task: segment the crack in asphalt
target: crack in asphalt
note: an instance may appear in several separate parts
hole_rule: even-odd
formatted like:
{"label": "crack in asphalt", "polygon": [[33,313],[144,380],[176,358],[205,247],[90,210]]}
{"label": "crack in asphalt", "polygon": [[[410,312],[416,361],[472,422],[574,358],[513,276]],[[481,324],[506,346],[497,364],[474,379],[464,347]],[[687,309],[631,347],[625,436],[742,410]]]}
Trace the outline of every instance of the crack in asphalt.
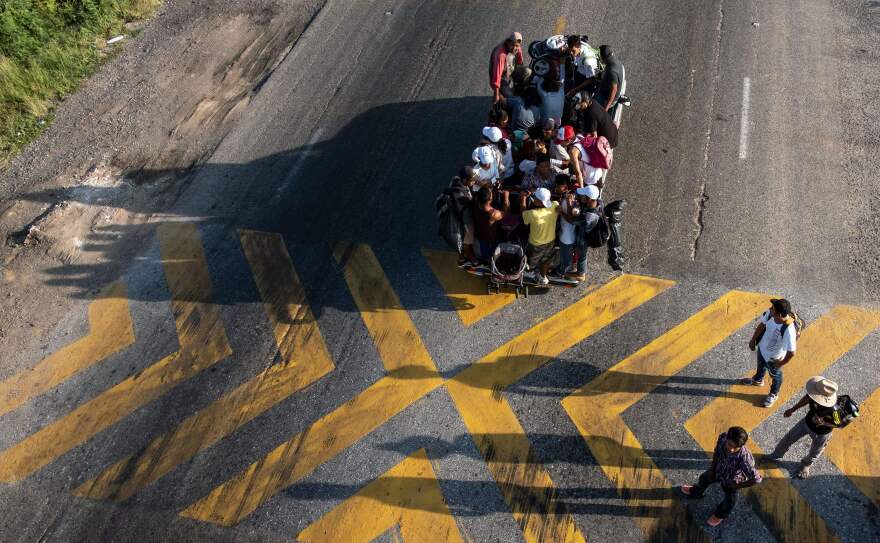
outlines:
{"label": "crack in asphalt", "polygon": [[715,99],[720,73],[720,66],[719,62],[724,16],[724,2],[721,0],[718,5],[718,21],[716,27],[713,54],[714,73],[712,79],[706,130],[703,161],[699,194],[694,200],[695,204],[695,212],[693,218],[694,226],[694,238],[692,243],[690,257],[691,261],[695,261],[700,247],[700,240],[705,228],[704,215],[709,198],[707,186],[708,167],[712,133],[712,123]]}

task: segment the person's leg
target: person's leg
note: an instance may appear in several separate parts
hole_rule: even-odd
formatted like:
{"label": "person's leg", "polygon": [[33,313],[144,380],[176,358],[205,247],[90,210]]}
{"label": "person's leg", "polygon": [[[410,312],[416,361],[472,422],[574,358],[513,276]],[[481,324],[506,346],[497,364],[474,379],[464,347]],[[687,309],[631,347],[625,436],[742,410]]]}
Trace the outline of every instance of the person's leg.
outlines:
{"label": "person's leg", "polygon": [[738,496],[738,490],[734,488],[729,488],[723,485],[722,486],[725,496],[723,501],[715,508],[714,516],[722,520],[727,518],[735,507]]}
{"label": "person's leg", "polygon": [[586,274],[587,262],[587,253],[588,249],[586,246],[578,247],[578,254],[576,271],[578,275],[582,276]]}
{"label": "person's leg", "polygon": [[809,430],[804,419],[802,419],[796,424],[783,436],[769,455],[770,458],[781,459],[794,443],[798,441],[808,434]]}
{"label": "person's leg", "polygon": [[757,356],[757,367],[755,375],[752,377],[752,381],[757,383],[759,382],[763,382],[764,376],[767,370],[766,363],[762,355],[760,348],[756,348]]}
{"label": "person's leg", "polygon": [[772,395],[778,395],[780,389],[783,382],[783,373],[781,368],[777,368],[772,362],[770,363],[766,363],[766,367],[769,374],[772,380],[771,384],[770,393]]}
{"label": "person's leg", "polygon": [[810,436],[812,440],[811,446],[806,456],[802,459],[800,468],[797,474],[796,474],[798,478],[805,478],[809,476],[811,467],[815,461],[823,452],[832,436],[833,432],[827,434],[821,435],[808,430]]}
{"label": "person's leg", "polygon": [[704,493],[711,484],[715,482],[715,474],[708,470],[701,474],[698,481],[695,485],[683,485],[681,488],[684,493],[690,497],[698,499],[703,497]]}
{"label": "person's leg", "polygon": [[567,272],[572,263],[572,258],[573,254],[574,246],[573,244],[564,244],[560,243],[559,249],[560,253],[560,265],[558,270],[558,274],[563,275]]}

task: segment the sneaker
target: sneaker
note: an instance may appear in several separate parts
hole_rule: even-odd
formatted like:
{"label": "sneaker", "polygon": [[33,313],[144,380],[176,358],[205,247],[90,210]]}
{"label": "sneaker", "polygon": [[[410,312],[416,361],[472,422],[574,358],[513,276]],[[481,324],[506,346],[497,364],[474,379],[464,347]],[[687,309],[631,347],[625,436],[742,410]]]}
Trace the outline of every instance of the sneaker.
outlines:
{"label": "sneaker", "polygon": [[586,274],[579,274],[575,272],[576,273],[567,273],[566,276],[567,278],[578,281],[578,282],[582,282],[586,280]]}
{"label": "sneaker", "polygon": [[795,476],[800,479],[805,479],[809,477],[811,469],[810,466],[802,466],[798,471]]}
{"label": "sneaker", "polygon": [[766,408],[772,406],[778,398],[777,394],[769,393],[765,398],[762,405]]}
{"label": "sneaker", "polygon": [[776,463],[780,462],[783,458],[783,456],[778,454],[772,452],[768,454],[764,454],[763,461],[768,462],[772,462]]}
{"label": "sneaker", "polygon": [[713,514],[709,518],[706,522],[708,526],[712,527],[716,527],[722,523],[724,519],[718,517]]}
{"label": "sneaker", "polygon": [[763,379],[757,381],[752,378],[744,378],[739,381],[739,383],[743,385],[758,386],[763,386],[764,382]]}
{"label": "sneaker", "polygon": [[537,277],[536,282],[541,285],[548,285],[549,281],[548,277],[543,275],[537,274]]}

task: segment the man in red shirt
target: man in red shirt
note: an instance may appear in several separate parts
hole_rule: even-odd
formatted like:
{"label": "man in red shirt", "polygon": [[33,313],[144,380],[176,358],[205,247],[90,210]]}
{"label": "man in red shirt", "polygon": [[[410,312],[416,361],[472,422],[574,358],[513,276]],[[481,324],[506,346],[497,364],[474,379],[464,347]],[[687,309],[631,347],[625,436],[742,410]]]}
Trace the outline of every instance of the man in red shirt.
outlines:
{"label": "man in red shirt", "polygon": [[490,85],[494,92],[493,103],[497,103],[505,99],[510,91],[512,73],[515,67],[523,64],[522,43],[522,34],[514,31],[509,37],[493,49],[490,60]]}

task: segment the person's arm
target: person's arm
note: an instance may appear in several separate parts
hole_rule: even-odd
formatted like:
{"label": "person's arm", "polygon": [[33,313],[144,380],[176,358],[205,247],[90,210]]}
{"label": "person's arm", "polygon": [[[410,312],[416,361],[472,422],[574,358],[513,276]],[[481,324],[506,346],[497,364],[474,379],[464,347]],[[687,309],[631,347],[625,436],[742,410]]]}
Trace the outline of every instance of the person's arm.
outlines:
{"label": "person's arm", "polygon": [[502,193],[502,200],[503,210],[506,214],[509,211],[510,207],[510,197],[509,199],[510,194],[508,190],[503,190]]}
{"label": "person's arm", "polygon": [[576,183],[579,187],[583,185],[584,178],[583,173],[580,166],[580,152],[578,148],[573,146],[569,151],[570,155],[570,165],[574,170],[574,174],[576,181]]}
{"label": "person's arm", "polygon": [[612,83],[609,94],[608,101],[604,106],[605,111],[609,111],[614,101],[618,88],[618,83]]}
{"label": "person's arm", "polygon": [[521,45],[517,45],[516,50],[516,57],[515,62],[517,65],[521,65],[524,63],[524,59]]}
{"label": "person's arm", "polygon": [[765,331],[766,327],[763,321],[757,325],[752,337],[749,342],[749,350],[755,351],[757,344],[759,339]]}
{"label": "person's arm", "polygon": [[531,191],[527,190],[522,190],[520,194],[520,213],[521,213],[527,210],[527,204],[528,198],[531,194]]}
{"label": "person's arm", "polygon": [[784,357],[773,362],[775,367],[779,368],[787,364],[795,355],[795,351],[787,351]]}
{"label": "person's arm", "polygon": [[504,62],[502,58],[502,54],[496,50],[492,53],[490,68],[490,86],[494,92],[494,100],[496,103],[501,100],[500,88],[504,66]]}
{"label": "person's arm", "polygon": [[574,87],[569,91],[568,90],[567,96],[572,96],[577,93],[586,88],[590,85],[594,83],[596,80],[595,76],[591,76],[585,80],[580,84]]}
{"label": "person's arm", "polygon": [[809,395],[804,395],[798,402],[789,409],[785,410],[783,414],[785,418],[791,417],[794,412],[809,404]]}

